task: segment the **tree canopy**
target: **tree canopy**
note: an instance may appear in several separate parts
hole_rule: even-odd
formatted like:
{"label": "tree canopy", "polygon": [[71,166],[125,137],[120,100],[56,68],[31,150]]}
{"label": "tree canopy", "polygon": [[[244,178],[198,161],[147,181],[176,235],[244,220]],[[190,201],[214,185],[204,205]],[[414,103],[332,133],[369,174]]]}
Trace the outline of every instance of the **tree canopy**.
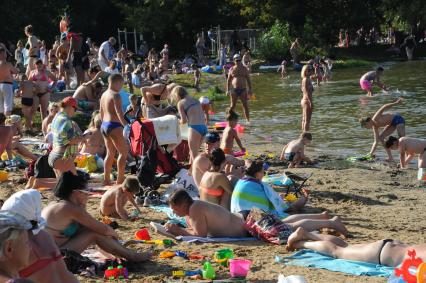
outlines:
{"label": "tree canopy", "polygon": [[301,0],[134,0],[99,0],[95,1],[73,0],[48,0],[35,2],[30,0],[16,0],[14,1],[3,1],[0,34],[0,41],[5,42],[24,38],[23,29],[27,24],[33,24],[36,35],[50,43],[53,43],[54,36],[59,34],[58,24],[62,14],[66,11],[71,15],[74,28],[99,42],[117,34],[117,28],[133,28],[142,33],[150,44],[157,47],[166,42],[174,46],[174,50],[179,53],[192,52],[196,33],[216,25],[229,29],[250,27],[261,28],[268,28],[278,21],[288,26],[290,36],[300,37],[316,46],[327,46],[337,43],[339,29],[344,29],[352,33],[363,26],[365,30],[375,27],[383,30],[391,24],[396,27],[408,31],[418,32],[426,27],[426,0],[408,0],[404,1],[394,0],[337,0],[323,1]]}

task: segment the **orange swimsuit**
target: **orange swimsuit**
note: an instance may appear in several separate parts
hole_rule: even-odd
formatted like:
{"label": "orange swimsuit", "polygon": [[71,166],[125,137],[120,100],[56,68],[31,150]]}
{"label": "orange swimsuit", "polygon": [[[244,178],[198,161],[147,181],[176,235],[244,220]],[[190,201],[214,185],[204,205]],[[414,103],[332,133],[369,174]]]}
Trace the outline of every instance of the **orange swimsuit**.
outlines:
{"label": "orange swimsuit", "polygon": [[224,190],[219,188],[218,189],[214,189],[202,187],[200,187],[201,191],[205,192],[207,195],[215,197],[220,197],[224,194]]}

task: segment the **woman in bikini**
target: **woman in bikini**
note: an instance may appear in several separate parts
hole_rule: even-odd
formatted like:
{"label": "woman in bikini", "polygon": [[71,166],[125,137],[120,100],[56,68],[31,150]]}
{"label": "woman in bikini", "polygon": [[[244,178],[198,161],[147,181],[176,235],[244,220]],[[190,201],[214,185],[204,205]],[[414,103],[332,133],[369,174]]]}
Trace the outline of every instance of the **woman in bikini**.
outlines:
{"label": "woman in bikini", "polygon": [[49,165],[54,169],[57,179],[63,172],[70,171],[75,175],[77,175],[76,166],[75,168],[74,160],[78,151],[78,145],[85,137],[81,135],[81,131],[76,123],[70,119],[74,116],[77,108],[77,101],[71,97],[66,97],[60,104],[61,108],[60,112],[57,113],[51,124],[51,130],[53,137],[53,149],[49,154],[48,161]]}
{"label": "woman in bikini", "polygon": [[[2,207],[2,211],[7,211],[19,214],[32,224],[27,234],[30,247],[29,260],[25,266],[19,268],[19,278],[27,278],[31,282],[55,283],[59,282],[74,283],[79,282],[72,273],[68,271],[60,251],[54,240],[50,234],[44,230],[46,222],[41,216],[42,205],[41,200],[41,195],[36,189],[26,189],[13,194],[10,198],[6,200]],[[19,243],[25,248],[26,242],[24,241]]]}
{"label": "woman in bikini", "polygon": [[198,156],[199,150],[204,138],[208,131],[205,120],[203,111],[199,100],[189,95],[184,87],[179,86],[174,88],[171,94],[172,100],[177,101],[177,106],[181,119],[181,124],[188,124],[189,131],[188,132],[188,142],[190,150],[190,164],[192,164],[192,161]]}
{"label": "woman in bikini", "polygon": [[150,86],[146,86],[141,88],[141,92],[143,97],[142,108],[143,116],[148,119],[155,118],[163,116],[167,114],[171,111],[171,106],[165,107],[162,106],[162,101],[169,100],[172,90],[179,85],[173,83],[169,84],[161,83],[157,83]]}
{"label": "woman in bikini", "polygon": [[230,181],[226,175],[222,172],[226,164],[226,158],[224,153],[221,148],[217,148],[212,151],[209,157],[211,167],[209,171],[205,172],[201,180],[199,188],[200,192],[200,198],[201,200],[216,204],[222,206],[228,210],[230,209],[230,204],[233,187]]}
{"label": "woman in bikini", "polygon": [[39,57],[39,45],[37,37],[33,35],[33,26],[31,25],[27,25],[24,30],[25,34],[28,38],[27,44],[29,45],[29,59],[26,74],[29,77],[30,72],[36,69],[35,63]]}
{"label": "woman in bikini", "polygon": [[313,108],[313,97],[312,99],[313,88],[312,81],[310,77],[312,74],[312,66],[308,64],[304,65],[301,71],[301,76],[302,80],[301,85],[301,89],[303,96],[301,101],[302,113],[302,131],[305,132],[309,131]]}
{"label": "woman in bikini", "polygon": [[[359,120],[362,127],[373,130],[374,136],[374,142],[371,149],[369,154],[374,157],[375,152],[379,143],[382,144],[389,158],[385,161],[393,161],[393,157],[390,148],[386,148],[384,139],[392,134],[396,130],[400,138],[405,136],[405,119],[398,113],[384,113],[384,111],[394,106],[402,103],[404,99],[400,98],[397,101],[383,105],[374,115],[373,117],[364,117]],[[379,129],[384,127],[383,131],[379,134]]]}
{"label": "woman in bikini", "polygon": [[[38,59],[35,64],[36,64],[36,69],[30,72],[29,80],[33,81],[35,88],[35,93],[33,107],[34,114],[40,105],[40,111],[42,120],[47,117],[48,113],[48,108],[50,97],[50,89],[52,89],[56,83],[56,78],[50,71],[46,70],[41,59]],[[53,85],[51,87],[49,80],[53,81]]]}
{"label": "woman in bikini", "polygon": [[90,191],[87,187],[87,181],[81,176],[76,176],[69,172],[65,172],[59,180],[57,185],[54,190],[54,195],[60,200],[51,203],[43,209],[42,215],[47,221],[46,229],[54,238],[57,244],[60,248],[67,249],[80,253],[84,251],[89,246],[95,244],[104,251],[117,257],[137,262],[148,260],[151,256],[150,253],[139,253],[126,248],[119,243],[118,239],[118,235],[111,227],[96,220],[87,212],[86,207],[87,202]]}
{"label": "woman in bikini", "polygon": [[386,266],[395,267],[399,266],[404,260],[408,258],[408,252],[411,248],[416,251],[416,256],[421,258],[424,261],[426,261],[426,244],[414,245],[410,245],[391,239],[385,239],[371,243],[350,245],[340,238],[330,235],[323,235],[309,232],[302,228],[298,228],[289,238],[287,243],[287,247],[289,250],[298,249],[310,249],[329,256],[336,258],[357,261],[367,262]]}

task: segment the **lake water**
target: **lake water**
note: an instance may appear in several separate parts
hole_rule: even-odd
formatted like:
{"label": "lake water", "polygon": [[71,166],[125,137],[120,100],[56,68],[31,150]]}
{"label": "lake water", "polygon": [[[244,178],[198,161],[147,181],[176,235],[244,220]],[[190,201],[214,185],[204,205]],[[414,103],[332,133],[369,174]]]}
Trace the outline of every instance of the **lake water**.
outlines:
{"label": "lake water", "polygon": [[[333,70],[331,81],[315,88],[313,96],[314,108],[311,124],[311,131],[313,135],[313,142],[308,150],[341,156],[366,154],[370,150],[373,140],[372,130],[361,128],[358,121],[360,117],[368,115],[372,116],[383,104],[391,102],[400,97],[406,98],[404,103],[393,108],[388,112],[398,112],[406,119],[406,135],[411,137],[426,138],[426,61],[415,61],[413,62],[388,62],[381,64],[386,70],[381,80],[392,90],[386,93],[375,87],[373,92],[384,94],[373,98],[368,98],[359,86],[359,78],[371,68],[361,68],[339,69]],[[253,91],[257,99],[250,102],[251,118],[254,124],[247,129],[244,139],[249,139],[254,143],[274,146],[271,150],[278,152],[277,143],[282,144],[297,137],[300,133],[301,123],[301,109],[300,72],[290,72],[290,77],[282,80],[279,74],[268,74],[252,75]],[[216,110],[225,108],[229,101],[215,104]],[[377,153],[381,157],[386,156],[383,148],[379,147]],[[237,109],[244,124],[240,102]],[[224,114],[219,112],[220,117]]]}

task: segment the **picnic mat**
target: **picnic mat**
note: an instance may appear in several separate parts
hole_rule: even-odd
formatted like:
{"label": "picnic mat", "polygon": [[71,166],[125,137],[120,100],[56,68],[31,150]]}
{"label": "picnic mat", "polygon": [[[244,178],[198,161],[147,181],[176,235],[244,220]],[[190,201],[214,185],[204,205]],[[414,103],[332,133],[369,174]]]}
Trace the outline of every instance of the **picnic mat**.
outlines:
{"label": "picnic mat", "polygon": [[370,263],[340,259],[336,259],[311,250],[301,250],[290,256],[282,258],[283,257],[276,256],[275,261],[278,263],[283,263],[286,265],[301,266],[325,269],[327,270],[339,272],[360,276],[367,276],[390,277],[394,272],[394,268]]}

